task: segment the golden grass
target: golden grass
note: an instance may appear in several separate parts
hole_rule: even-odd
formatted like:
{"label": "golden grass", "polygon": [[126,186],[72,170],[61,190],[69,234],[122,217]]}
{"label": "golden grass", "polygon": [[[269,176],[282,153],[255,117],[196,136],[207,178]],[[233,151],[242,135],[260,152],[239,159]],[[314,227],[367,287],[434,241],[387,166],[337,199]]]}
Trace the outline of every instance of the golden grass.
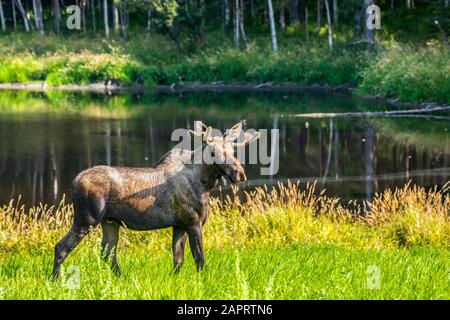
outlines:
{"label": "golden grass", "polygon": [[[260,187],[251,192],[245,192],[242,201],[238,196],[238,188],[233,189],[233,194],[221,202],[218,198],[210,198],[210,218],[205,227],[205,248],[223,248],[235,246],[251,247],[259,245],[281,245],[293,243],[316,244],[334,244],[346,247],[373,248],[386,248],[419,246],[450,247],[450,184],[439,190],[435,188],[428,190],[422,187],[406,185],[402,188],[388,190],[376,195],[372,201],[360,203],[352,201],[347,205],[342,204],[339,199],[325,196],[323,192],[316,192],[315,185],[308,185],[305,189],[301,189],[299,184],[291,182],[287,185],[279,184],[277,188]],[[65,203],[65,199],[56,207],[43,205],[33,208],[26,208],[18,199],[0,208],[0,254],[23,249],[32,250],[50,250],[69,228],[72,222],[73,206]],[[143,245],[154,251],[165,250],[170,247],[171,233],[168,229],[146,233],[130,231],[123,229],[120,246]],[[88,241],[99,240],[101,231],[97,228]]]}

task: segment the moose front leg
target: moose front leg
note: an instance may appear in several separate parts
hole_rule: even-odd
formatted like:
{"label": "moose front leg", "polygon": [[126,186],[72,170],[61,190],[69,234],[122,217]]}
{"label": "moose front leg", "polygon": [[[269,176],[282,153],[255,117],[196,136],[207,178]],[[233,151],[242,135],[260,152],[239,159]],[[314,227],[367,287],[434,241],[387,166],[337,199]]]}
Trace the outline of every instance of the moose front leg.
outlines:
{"label": "moose front leg", "polygon": [[202,227],[201,223],[198,224],[188,228],[187,231],[188,231],[190,247],[196,264],[197,270],[198,271],[200,271],[204,266],[204,262],[205,264],[204,258],[202,238]]}
{"label": "moose front leg", "polygon": [[180,269],[184,261],[184,254],[185,246],[187,238],[187,234],[185,229],[177,227],[173,227],[173,240],[172,245],[173,257],[175,272],[179,272]]}

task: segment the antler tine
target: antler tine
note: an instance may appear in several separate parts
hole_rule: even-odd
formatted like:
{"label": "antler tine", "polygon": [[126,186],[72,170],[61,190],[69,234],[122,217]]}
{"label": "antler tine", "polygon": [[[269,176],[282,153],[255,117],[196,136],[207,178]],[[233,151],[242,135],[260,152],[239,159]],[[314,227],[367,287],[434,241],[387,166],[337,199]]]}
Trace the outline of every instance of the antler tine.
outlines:
{"label": "antler tine", "polygon": [[243,125],[243,121],[239,121],[238,123],[233,126],[230,130],[232,130],[236,129],[241,126]]}
{"label": "antler tine", "polygon": [[187,130],[193,135],[197,137],[201,137],[202,135],[202,133],[199,133],[193,130],[189,129]]}

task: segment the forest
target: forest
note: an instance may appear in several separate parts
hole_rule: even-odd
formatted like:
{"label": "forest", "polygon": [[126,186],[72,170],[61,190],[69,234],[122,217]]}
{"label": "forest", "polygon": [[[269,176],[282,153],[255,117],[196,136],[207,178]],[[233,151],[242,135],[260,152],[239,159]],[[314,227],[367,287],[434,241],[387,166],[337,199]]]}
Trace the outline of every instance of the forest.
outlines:
{"label": "forest", "polygon": [[362,95],[384,96],[409,101],[433,101],[441,103],[449,102],[449,63],[448,34],[450,30],[450,8],[447,0],[365,1],[309,0],[270,0],[266,1],[246,0],[204,0],[98,1],[78,1],[2,0],[0,4],[0,18],[2,33],[0,37],[0,83],[19,83],[42,82],[49,86],[98,83],[151,87],[157,85],[184,86],[190,83],[233,83],[272,84],[289,83],[350,88]]}

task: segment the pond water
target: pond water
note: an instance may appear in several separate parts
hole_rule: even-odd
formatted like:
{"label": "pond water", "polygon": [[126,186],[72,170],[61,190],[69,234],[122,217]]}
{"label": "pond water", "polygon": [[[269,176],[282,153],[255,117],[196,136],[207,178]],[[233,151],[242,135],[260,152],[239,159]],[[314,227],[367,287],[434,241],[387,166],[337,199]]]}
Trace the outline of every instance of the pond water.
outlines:
{"label": "pond water", "polygon": [[302,183],[317,181],[319,189],[325,186],[327,194],[339,197],[344,201],[352,199],[371,199],[375,192],[402,185],[409,181],[427,187],[442,186],[450,180],[450,121],[444,115],[423,117],[304,119],[289,116],[294,114],[312,112],[336,112],[390,109],[384,104],[343,95],[307,92],[301,93],[200,93],[168,94],[154,93],[142,95],[128,94],[109,96],[86,93],[69,93],[55,92],[41,93],[0,91],[0,205],[20,196],[21,202],[30,205],[59,203],[63,194],[67,194],[70,202],[70,183],[79,172],[94,165],[105,165],[143,167],[151,166],[176,143],[169,140],[174,129],[192,127],[194,120],[200,120],[223,131],[242,119],[246,119],[247,127],[259,129],[279,128],[279,172],[273,176],[260,176],[260,165],[245,165],[248,178],[247,189],[261,184],[276,185],[278,181],[298,180]]}

